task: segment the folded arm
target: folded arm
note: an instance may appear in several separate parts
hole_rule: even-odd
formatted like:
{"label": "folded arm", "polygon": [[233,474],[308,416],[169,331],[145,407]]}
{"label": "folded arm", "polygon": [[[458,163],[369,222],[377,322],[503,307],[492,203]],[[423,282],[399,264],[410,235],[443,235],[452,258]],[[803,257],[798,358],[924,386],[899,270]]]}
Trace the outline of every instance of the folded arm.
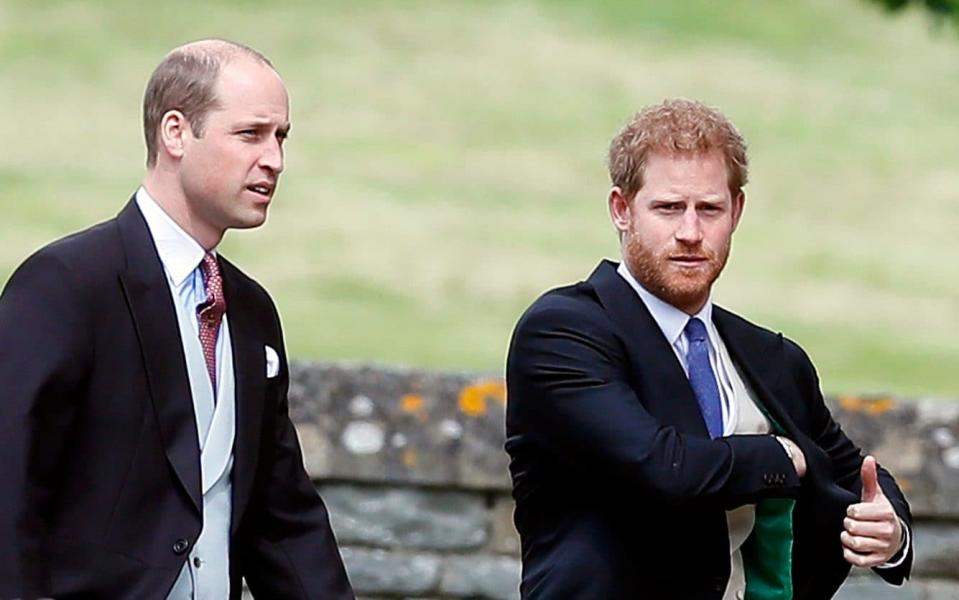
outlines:
{"label": "folded arm", "polygon": [[768,497],[795,497],[800,483],[792,462],[780,444],[773,436],[734,436],[712,439],[688,435],[658,421],[647,412],[629,381],[625,351],[601,312],[585,313],[560,301],[551,306],[532,309],[518,324],[509,353],[507,372],[509,390],[508,445],[532,444],[571,467],[598,487],[615,485],[618,493],[633,495],[647,501],[705,503],[730,508]]}

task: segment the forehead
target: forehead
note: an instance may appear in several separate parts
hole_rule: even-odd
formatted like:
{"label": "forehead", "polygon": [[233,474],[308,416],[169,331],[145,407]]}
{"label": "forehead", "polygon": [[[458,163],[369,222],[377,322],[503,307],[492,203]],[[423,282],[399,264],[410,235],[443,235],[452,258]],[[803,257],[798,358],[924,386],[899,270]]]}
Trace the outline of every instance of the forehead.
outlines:
{"label": "forehead", "polygon": [[722,154],[717,151],[693,154],[674,154],[656,151],[648,155],[643,174],[643,188],[691,189],[706,193],[721,193],[728,188],[727,168]]}
{"label": "forehead", "polygon": [[215,85],[218,106],[215,112],[234,118],[250,118],[274,120],[284,123],[288,120],[289,102],[286,89],[278,74],[269,66],[249,58],[242,57],[229,61],[221,69]]}

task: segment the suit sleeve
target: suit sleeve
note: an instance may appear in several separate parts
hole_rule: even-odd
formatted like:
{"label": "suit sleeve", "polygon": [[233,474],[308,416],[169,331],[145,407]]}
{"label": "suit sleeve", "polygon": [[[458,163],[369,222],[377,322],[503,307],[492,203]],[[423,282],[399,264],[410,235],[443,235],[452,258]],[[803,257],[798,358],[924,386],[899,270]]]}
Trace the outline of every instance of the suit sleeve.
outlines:
{"label": "suit sleeve", "polygon": [[[271,388],[275,394],[268,401],[274,413],[263,420],[266,425],[261,455],[264,459],[257,474],[264,481],[255,483],[259,496],[252,508],[251,522],[252,529],[244,562],[244,575],[254,597],[278,599],[353,600],[354,596],[330,524],[326,508],[305,470],[299,441],[290,417],[287,395],[289,383],[289,372],[285,351],[281,344],[278,349],[280,356],[280,373]],[[277,339],[283,340],[281,331]]]}
{"label": "suit sleeve", "polygon": [[[672,426],[662,424],[647,412],[629,382],[624,351],[602,311],[583,311],[580,307],[554,302],[544,307],[536,305],[521,319],[514,334],[507,362],[508,406],[508,447],[530,446],[569,467],[598,489],[614,488],[617,495],[627,494],[651,503],[701,503],[728,509],[768,497],[796,497],[800,484],[792,463],[781,446],[772,436],[733,436],[714,440],[684,434]],[[767,473],[782,473],[786,476],[780,480],[763,477]]]}
{"label": "suit sleeve", "polygon": [[[861,498],[861,467],[864,457],[860,448],[849,439],[826,407],[815,368],[808,356],[796,343],[786,340],[794,374],[798,374],[797,381],[803,388],[804,397],[811,400],[811,440],[828,455],[831,461],[833,480],[840,486]],[[879,567],[872,569],[883,579],[895,585],[900,585],[908,578],[913,560],[912,516],[908,502],[892,475],[879,464],[877,471],[880,487],[904,525],[910,532],[905,558],[893,567]]]}
{"label": "suit sleeve", "polygon": [[42,252],[29,259],[13,274],[0,298],[0,387],[0,478],[4,488],[0,498],[0,598],[31,598],[48,595],[50,585],[45,545],[47,512],[56,490],[56,470],[73,422],[90,358],[88,324],[84,318],[81,296],[70,271],[56,258]]}

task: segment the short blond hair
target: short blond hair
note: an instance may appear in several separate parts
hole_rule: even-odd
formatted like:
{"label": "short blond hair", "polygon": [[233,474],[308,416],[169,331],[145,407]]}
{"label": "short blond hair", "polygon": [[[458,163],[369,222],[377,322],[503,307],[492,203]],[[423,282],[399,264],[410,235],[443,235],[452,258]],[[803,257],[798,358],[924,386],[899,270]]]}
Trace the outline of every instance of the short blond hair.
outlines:
{"label": "short blond hair", "polygon": [[731,121],[718,110],[697,101],[679,98],[666,100],[659,104],[646,107],[636,114],[612,140],[609,149],[608,165],[611,183],[621,189],[625,198],[631,200],[643,185],[643,173],[650,152],[661,152],[669,155],[688,156],[720,151],[726,164],[730,194],[735,198],[748,181],[748,164],[746,142]]}

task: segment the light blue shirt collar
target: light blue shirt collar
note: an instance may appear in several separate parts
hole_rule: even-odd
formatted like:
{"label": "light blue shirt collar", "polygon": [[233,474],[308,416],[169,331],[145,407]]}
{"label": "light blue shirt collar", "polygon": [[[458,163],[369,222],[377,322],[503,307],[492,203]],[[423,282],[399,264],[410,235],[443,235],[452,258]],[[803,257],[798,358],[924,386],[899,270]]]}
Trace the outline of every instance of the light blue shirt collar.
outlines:
{"label": "light blue shirt collar", "polygon": [[136,192],[136,201],[154,241],[159,256],[173,288],[178,289],[197,268],[205,255],[203,247],[177,224],[149,194],[142,186]]}

